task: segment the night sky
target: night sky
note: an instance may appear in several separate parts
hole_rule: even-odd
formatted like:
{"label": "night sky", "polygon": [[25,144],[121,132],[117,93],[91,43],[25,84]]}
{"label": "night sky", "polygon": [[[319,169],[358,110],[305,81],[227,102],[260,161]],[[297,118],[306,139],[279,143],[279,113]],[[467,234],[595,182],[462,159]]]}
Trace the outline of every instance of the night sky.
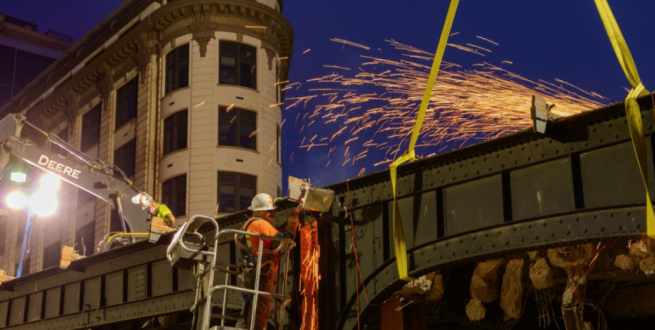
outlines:
{"label": "night sky", "polygon": [[[626,97],[629,86],[609,42],[593,0],[509,1],[461,0],[452,30],[460,33],[450,38],[449,42],[461,44],[472,43],[488,46],[492,51],[485,58],[447,47],[444,60],[460,64],[465,68],[482,61],[499,66],[503,60],[514,62],[506,69],[533,80],[543,79],[551,82],[558,78],[609,98],[608,103],[620,102]],[[287,98],[305,95],[312,84],[306,80],[331,73],[333,69],[322,67],[325,63],[356,69],[362,61],[359,55],[386,56],[398,56],[386,43],[384,39],[392,39],[432,52],[436,49],[449,1],[406,0],[402,1],[378,0],[285,0],[283,14],[291,23],[295,32],[294,52],[291,61],[290,82],[303,82],[303,87],[286,91]],[[0,12],[37,24],[41,33],[49,29],[72,36],[75,42],[120,4],[120,0],[0,0]],[[293,122],[301,109],[284,110],[283,143],[283,164],[285,176],[310,177],[315,185],[326,185],[357,176],[363,166],[367,173],[383,170],[385,166],[373,167],[372,163],[379,160],[373,153],[364,161],[354,166],[335,164],[325,167],[328,148],[298,149],[302,138]],[[610,0],[609,3],[631,50],[644,85],[651,91],[655,88],[655,16],[655,0]],[[371,47],[369,51],[332,42],[330,38],[340,38]],[[476,36],[487,38],[499,44],[492,46],[480,41]],[[314,130],[331,130],[338,126],[321,126],[317,123]]]}

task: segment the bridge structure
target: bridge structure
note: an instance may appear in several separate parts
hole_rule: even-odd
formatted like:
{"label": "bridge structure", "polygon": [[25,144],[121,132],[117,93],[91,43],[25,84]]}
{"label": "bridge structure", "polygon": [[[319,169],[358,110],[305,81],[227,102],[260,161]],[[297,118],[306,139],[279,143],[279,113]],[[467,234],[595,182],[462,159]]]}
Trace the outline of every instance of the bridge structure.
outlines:
{"label": "bridge structure", "polygon": [[[358,320],[369,329],[396,326],[422,330],[439,323],[443,329],[458,328],[564,328],[566,318],[561,311],[562,294],[574,277],[586,297],[580,300],[578,314],[598,328],[617,322],[632,329],[651,328],[655,313],[655,281],[638,268],[624,270],[614,264],[620,255],[637,262],[653,257],[646,232],[645,193],[629,134],[623,102],[548,123],[547,134],[534,133],[531,129],[407,164],[398,168],[397,199],[407,243],[409,275],[413,277],[434,273],[442,275],[443,296],[436,302],[391,299],[407,283],[398,278],[393,247],[392,214],[393,198],[388,170],[325,187],[336,192],[331,211],[315,219],[320,248],[318,307],[319,329],[357,329]],[[49,269],[0,284],[0,329],[138,329],[143,328],[190,329],[195,285],[190,271],[172,268],[164,256],[170,234],[157,243],[140,242],[72,262],[68,269]],[[497,302],[484,302],[487,316],[472,323],[464,311],[472,296],[471,280],[481,262],[500,260],[525,260],[524,272],[519,272],[522,308],[520,318],[510,319]],[[547,313],[533,302],[545,296],[532,286],[526,272],[540,254],[554,272],[546,300]],[[637,99],[641,107],[648,152],[648,175],[654,177],[652,134],[655,130],[652,100],[650,96]],[[299,328],[300,314],[298,284],[300,257],[297,251],[290,269],[290,293],[295,300],[288,308],[288,329]],[[576,269],[556,266],[556,254],[574,253],[580,246],[591,246],[592,257]],[[225,302],[221,293],[213,296],[216,311],[224,303],[235,316],[242,303],[239,293],[230,293]],[[219,246],[221,262],[237,263],[239,253],[232,240],[224,239]],[[239,228],[248,217],[245,211],[218,218],[221,228]],[[276,216],[281,224],[293,209],[283,206]],[[644,248],[637,254],[627,245],[639,242]],[[655,185],[651,179],[648,185],[651,195],[655,194]],[[358,266],[364,283],[355,282]],[[357,249],[351,239],[354,230]],[[226,279],[217,275],[217,283]]]}

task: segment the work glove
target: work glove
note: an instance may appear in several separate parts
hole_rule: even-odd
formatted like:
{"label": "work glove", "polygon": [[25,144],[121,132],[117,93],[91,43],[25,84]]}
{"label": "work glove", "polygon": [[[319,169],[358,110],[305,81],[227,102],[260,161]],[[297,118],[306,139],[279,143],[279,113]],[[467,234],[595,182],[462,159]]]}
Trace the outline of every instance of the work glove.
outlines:
{"label": "work glove", "polygon": [[288,220],[286,228],[289,231],[295,234],[296,231],[300,224],[299,218],[299,214],[301,209],[299,205],[292,213],[289,217]]}

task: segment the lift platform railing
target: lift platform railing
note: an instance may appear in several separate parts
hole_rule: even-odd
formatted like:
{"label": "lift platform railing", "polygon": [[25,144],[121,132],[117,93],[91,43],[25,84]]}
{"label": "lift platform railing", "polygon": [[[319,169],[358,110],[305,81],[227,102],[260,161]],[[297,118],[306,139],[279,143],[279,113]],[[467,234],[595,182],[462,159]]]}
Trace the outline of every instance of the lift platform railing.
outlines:
{"label": "lift platform railing", "polygon": [[[195,320],[196,310],[201,300],[200,291],[201,277],[200,265],[210,263],[208,283],[213,283],[214,273],[217,257],[217,249],[219,238],[219,225],[213,218],[201,215],[192,216],[178,231],[168,247],[166,255],[172,266],[182,268],[190,268],[196,266],[195,274],[198,279],[198,287],[195,298],[194,304],[191,308]],[[197,231],[208,221],[214,226],[215,232],[213,246],[206,246],[204,236]],[[207,329],[211,312],[211,294],[209,291],[206,298],[205,310],[203,316],[202,329]],[[200,240],[200,244],[185,243],[183,238],[188,235],[192,235]],[[200,219],[205,221],[196,221]]]}
{"label": "lift platform railing", "polygon": [[[254,295],[253,296],[250,320],[250,330],[254,329],[257,302],[260,295],[265,296],[269,296],[281,302],[279,308],[281,311],[281,320],[280,324],[284,325],[284,308],[291,302],[291,298],[286,295],[259,291],[262,259],[263,254],[285,254],[285,268],[282,292],[286,292],[289,260],[289,251],[295,247],[295,242],[288,238],[268,236],[235,229],[226,229],[219,232],[219,236],[227,234],[234,234],[234,239],[235,243],[240,249],[255,252],[257,252],[257,262],[255,265],[256,274],[255,279],[254,289],[248,289],[232,285],[229,285],[229,274],[232,273],[229,269],[235,265],[223,264],[227,268],[224,270],[216,269],[220,271],[226,272],[225,285],[212,286],[208,292],[213,292],[217,290],[224,290],[223,295],[223,301],[221,327],[224,327],[227,295],[228,290],[233,290]],[[260,242],[264,239],[274,242],[281,242],[277,248],[269,250],[263,248],[263,244],[259,244],[257,248],[247,246],[242,244],[241,235],[246,235],[259,238]],[[243,272],[239,270],[239,275]]]}
{"label": "lift platform railing", "polygon": [[[200,264],[209,264],[208,287],[206,296],[204,300],[200,293],[200,289],[197,290],[194,305],[190,308],[194,315],[201,301],[205,301],[205,307],[201,329],[208,330],[211,312],[211,297],[216,290],[224,290],[221,318],[221,328],[225,326],[226,312],[227,290],[233,290],[253,294],[253,299],[250,328],[253,329],[256,310],[255,306],[260,295],[266,295],[282,301],[282,307],[286,306],[292,299],[284,295],[259,291],[260,269],[263,254],[286,253],[285,268],[286,266],[283,292],[286,292],[286,287],[289,259],[288,251],[295,247],[295,242],[287,238],[266,236],[233,229],[219,230],[219,225],[212,217],[198,215],[189,219],[178,231],[175,235],[167,250],[167,258],[174,267],[185,268],[189,269],[195,267],[195,271],[199,284],[201,283]],[[240,275],[243,271],[237,266],[229,263],[217,262],[218,241],[221,235],[233,235],[237,246],[242,249],[257,252],[256,276],[254,289],[247,289],[229,284],[229,275]],[[269,250],[263,248],[263,244],[259,244],[258,249],[242,245],[239,239],[241,234],[281,243],[277,248]],[[208,221],[215,227],[214,242],[212,246],[205,245],[205,238],[197,231]],[[215,270],[226,273],[225,284],[213,286]],[[200,240],[200,245],[184,241],[190,234]],[[281,324],[284,324],[284,309],[282,308]],[[201,218],[205,221],[195,221]]]}

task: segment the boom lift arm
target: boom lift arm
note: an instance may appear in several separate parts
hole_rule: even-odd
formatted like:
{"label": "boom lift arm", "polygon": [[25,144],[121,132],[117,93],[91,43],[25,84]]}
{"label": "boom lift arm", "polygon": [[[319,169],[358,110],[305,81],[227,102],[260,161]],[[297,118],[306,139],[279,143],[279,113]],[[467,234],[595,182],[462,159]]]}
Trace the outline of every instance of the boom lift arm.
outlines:
{"label": "boom lift arm", "polygon": [[[117,210],[120,217],[124,232],[147,232],[147,220],[150,216],[140,206],[131,202],[132,198],[140,192],[118,167],[106,164],[100,160],[92,158],[82,152],[53,134],[49,134],[28,121],[22,114],[11,114],[0,120],[0,179],[11,155],[45,171],[59,176],[61,180],[65,181],[107,202]],[[61,147],[79,160],[74,160],[43,150],[27,139],[19,137],[24,124],[28,125],[45,135],[49,141]]]}

